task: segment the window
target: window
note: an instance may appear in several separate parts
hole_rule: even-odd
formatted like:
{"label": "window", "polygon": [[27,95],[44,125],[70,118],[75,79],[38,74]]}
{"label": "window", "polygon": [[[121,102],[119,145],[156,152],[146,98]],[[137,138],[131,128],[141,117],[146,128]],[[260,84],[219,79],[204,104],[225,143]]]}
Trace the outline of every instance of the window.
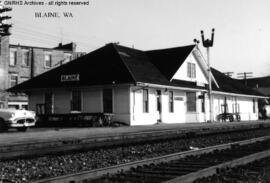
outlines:
{"label": "window", "polygon": [[253,113],[256,113],[256,102],[254,98],[253,101]]}
{"label": "window", "polygon": [[12,87],[18,84],[18,75],[16,74],[11,74],[10,77],[10,87]]}
{"label": "window", "polygon": [[79,90],[73,90],[71,94],[71,111],[81,111],[81,91]]}
{"label": "window", "polygon": [[204,113],[205,113],[205,94],[202,94],[201,103],[201,112]]}
{"label": "window", "polygon": [[156,92],[156,103],[157,101],[156,105],[157,103],[156,107],[157,111],[161,112],[162,108],[161,103],[161,92],[162,91],[158,90]]}
{"label": "window", "polygon": [[192,78],[196,78],[196,65],[193,63],[188,62],[187,65],[188,63],[187,67],[188,65],[187,70],[187,77]]}
{"label": "window", "polygon": [[48,68],[52,67],[52,57],[51,53],[47,53],[49,52],[45,53],[45,67]]}
{"label": "window", "polygon": [[64,53],[64,63],[68,62],[72,60],[72,54],[70,53]]}
{"label": "window", "polygon": [[103,112],[106,113],[111,113],[113,112],[113,108],[112,93],[112,89],[103,89]]}
{"label": "window", "polygon": [[187,112],[196,112],[196,93],[194,92],[187,92]]}
{"label": "window", "polygon": [[149,111],[149,100],[148,89],[143,89],[143,112],[148,113]]}
{"label": "window", "polygon": [[51,92],[46,92],[45,95],[44,99],[45,97],[45,114],[52,114],[53,112],[53,93]]}
{"label": "window", "polygon": [[23,77],[20,77],[19,83],[25,82],[25,81],[29,80],[29,77],[21,76]]}
{"label": "window", "polygon": [[173,91],[169,91],[169,112],[172,113],[174,112],[174,98]]}
{"label": "window", "polygon": [[17,62],[16,55],[17,57],[17,53],[16,50],[10,50],[10,60],[9,65],[11,66],[15,66]]}
{"label": "window", "polygon": [[23,50],[22,53],[22,64],[25,66],[30,66],[30,54],[29,50]]}

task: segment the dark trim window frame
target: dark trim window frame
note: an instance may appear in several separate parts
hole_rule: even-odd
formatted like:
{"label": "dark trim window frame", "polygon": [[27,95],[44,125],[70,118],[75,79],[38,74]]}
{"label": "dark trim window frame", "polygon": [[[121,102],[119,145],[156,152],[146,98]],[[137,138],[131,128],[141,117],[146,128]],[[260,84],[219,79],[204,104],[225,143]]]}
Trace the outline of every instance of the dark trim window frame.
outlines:
{"label": "dark trim window frame", "polygon": [[77,89],[76,90],[72,90],[71,93],[71,111],[77,111],[81,112],[82,110],[82,94],[81,90]]}
{"label": "dark trim window frame", "polygon": [[187,65],[187,77],[190,78],[196,78],[196,67],[195,63],[188,62]]}
{"label": "dark trim window frame", "polygon": [[173,91],[169,91],[169,96],[168,94],[169,102],[169,112],[172,113],[174,112],[174,95]]}
{"label": "dark trim window frame", "polygon": [[205,113],[205,94],[202,94],[203,96],[201,100],[201,112],[204,113]]}
{"label": "dark trim window frame", "polygon": [[252,102],[253,102],[253,113],[256,113],[256,100],[254,98]]}
{"label": "dark trim window frame", "polygon": [[113,92],[112,88],[104,88],[102,92],[103,104],[103,112],[106,113],[113,113]]}
{"label": "dark trim window frame", "polygon": [[52,66],[52,53],[50,52],[45,52],[44,55],[44,64],[45,68],[51,68]]}
{"label": "dark trim window frame", "polygon": [[12,87],[18,84],[18,74],[12,73],[10,75],[10,87]]}
{"label": "dark trim window frame", "polygon": [[30,51],[28,50],[22,50],[22,65],[25,66],[29,67],[30,65]]}
{"label": "dark trim window frame", "polygon": [[144,113],[148,113],[149,111],[149,90],[147,89],[143,89],[143,111]]}
{"label": "dark trim window frame", "polygon": [[187,99],[186,103],[187,101],[187,112],[196,112],[197,108],[196,104],[197,100],[196,99],[196,92],[187,92],[186,95]]}
{"label": "dark trim window frame", "polygon": [[52,92],[45,92],[44,96],[44,100],[45,114],[53,114],[54,112],[54,96]]}
{"label": "dark trim window frame", "polygon": [[17,62],[17,50],[13,49],[10,49],[10,55],[9,62],[9,66],[16,66]]}

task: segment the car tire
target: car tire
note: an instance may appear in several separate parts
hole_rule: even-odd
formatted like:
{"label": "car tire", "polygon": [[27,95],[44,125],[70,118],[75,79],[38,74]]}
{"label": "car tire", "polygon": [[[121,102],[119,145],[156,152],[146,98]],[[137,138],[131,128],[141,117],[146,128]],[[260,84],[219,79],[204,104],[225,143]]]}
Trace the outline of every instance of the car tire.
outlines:
{"label": "car tire", "polygon": [[7,128],[3,119],[1,117],[0,120],[0,132],[3,132],[7,130]]}
{"label": "car tire", "polygon": [[27,127],[21,127],[16,129],[19,130],[17,131],[23,132],[27,131]]}

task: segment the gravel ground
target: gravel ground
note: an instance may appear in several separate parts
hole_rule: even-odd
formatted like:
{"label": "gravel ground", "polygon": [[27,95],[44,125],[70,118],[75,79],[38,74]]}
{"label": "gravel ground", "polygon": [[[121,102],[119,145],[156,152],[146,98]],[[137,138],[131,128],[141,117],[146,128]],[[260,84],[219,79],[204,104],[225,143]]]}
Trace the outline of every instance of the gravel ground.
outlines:
{"label": "gravel ground", "polygon": [[158,142],[151,144],[145,144],[122,147],[118,147],[107,149],[92,150],[87,152],[79,152],[71,154],[59,155],[52,155],[28,159],[23,159],[4,161],[0,161],[0,181],[5,179],[14,182],[27,182],[40,179],[63,175],[88,170],[110,166],[122,163],[124,163],[167,154],[189,150],[191,146],[201,148],[213,145],[220,144],[252,138],[267,135],[269,135],[270,129],[267,130],[259,130],[246,132],[216,135],[203,137],[199,137],[191,139],[182,139]]}
{"label": "gravel ground", "polygon": [[211,182],[224,183],[230,183],[234,182],[241,183],[269,183],[270,181],[270,157],[242,166],[239,166],[232,168],[229,170],[220,174],[197,180],[193,183],[207,183]]}

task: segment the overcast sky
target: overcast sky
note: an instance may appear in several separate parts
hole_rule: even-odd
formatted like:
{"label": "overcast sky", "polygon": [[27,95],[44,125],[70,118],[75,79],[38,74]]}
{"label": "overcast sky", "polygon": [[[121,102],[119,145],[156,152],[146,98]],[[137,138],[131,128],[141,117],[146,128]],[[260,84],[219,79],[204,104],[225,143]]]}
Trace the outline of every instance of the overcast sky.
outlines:
{"label": "overcast sky", "polygon": [[[211,60],[212,66],[224,72],[231,71],[235,73],[244,72],[254,72],[253,76],[259,76],[270,75],[270,48],[268,44],[270,41],[270,0],[150,0],[90,0],[89,6],[76,7],[72,6],[12,6],[13,10],[11,13],[13,26],[12,30],[11,43],[16,44],[50,47],[54,47],[61,41],[65,43],[72,41],[77,42],[77,51],[91,51],[100,47],[110,42],[119,42],[123,45],[143,50],[156,49],[188,45],[193,43],[194,38],[200,39],[200,30],[205,30],[206,38],[210,37],[211,29],[215,27],[216,31],[214,46],[211,50]],[[74,18],[34,18],[34,12],[53,12],[71,12]],[[206,50],[201,45],[201,51]]]}

